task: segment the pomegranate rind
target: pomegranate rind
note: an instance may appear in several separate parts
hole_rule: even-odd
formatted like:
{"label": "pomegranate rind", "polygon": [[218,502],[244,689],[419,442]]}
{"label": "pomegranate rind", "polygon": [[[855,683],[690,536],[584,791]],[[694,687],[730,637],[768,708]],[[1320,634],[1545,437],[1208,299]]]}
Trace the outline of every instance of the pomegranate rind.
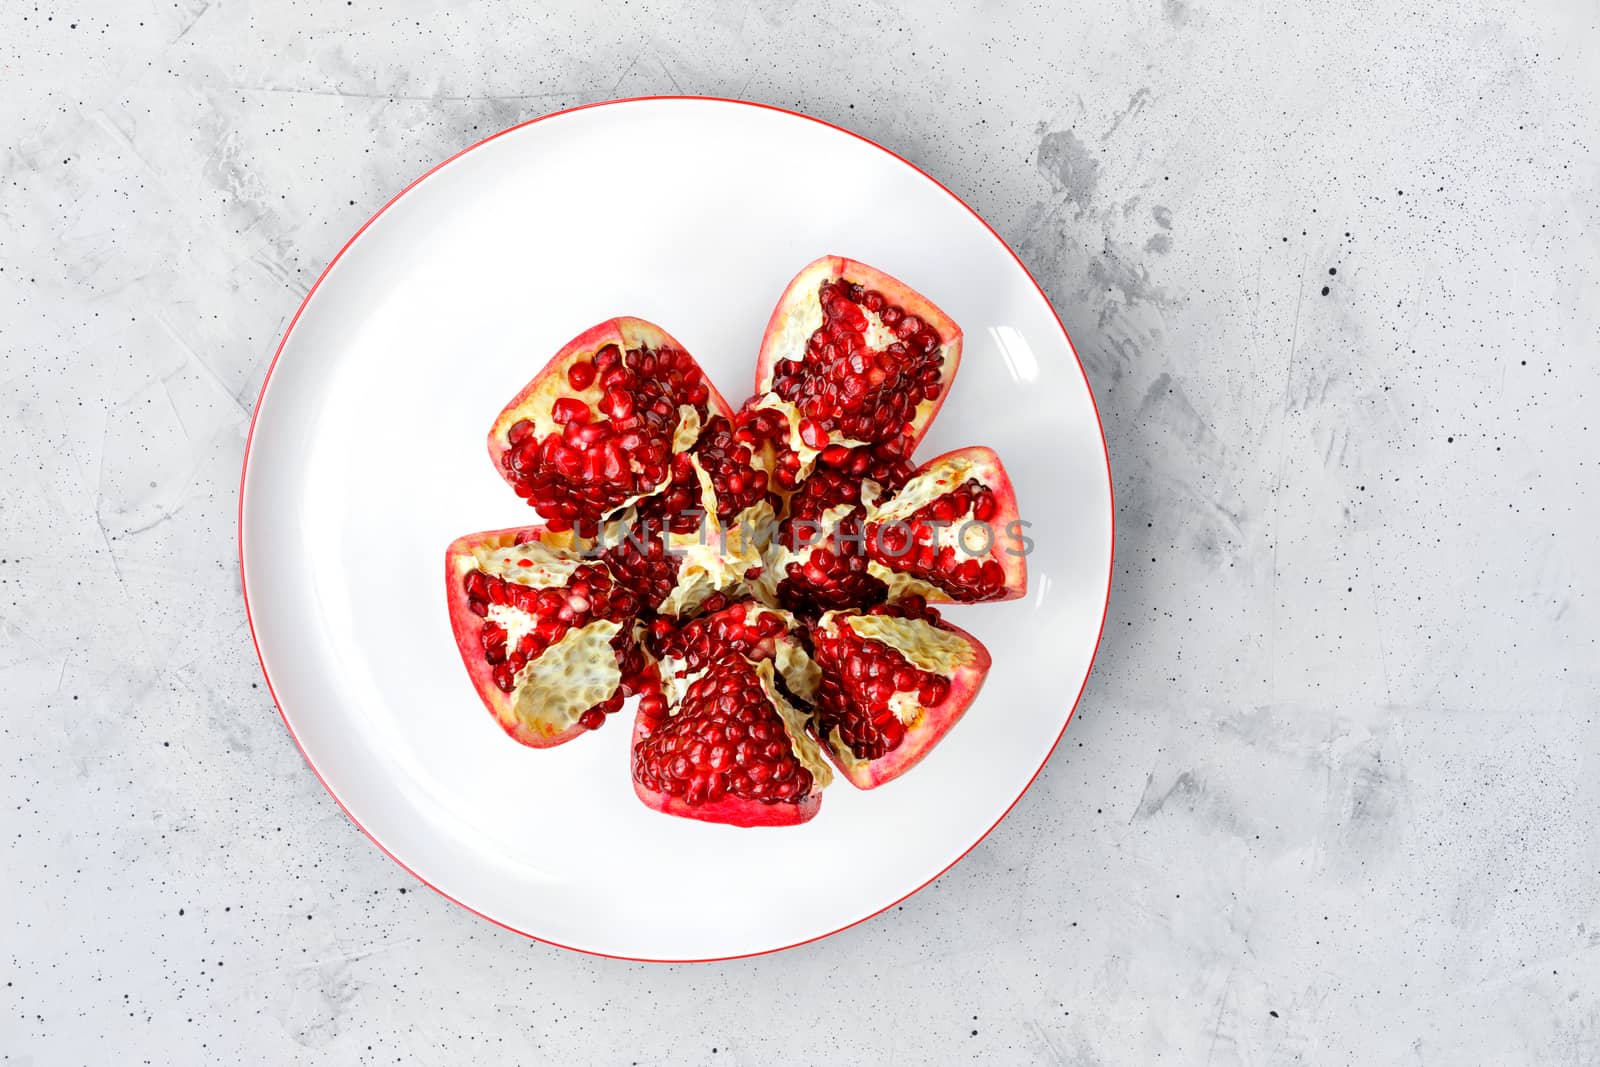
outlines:
{"label": "pomegranate rind", "polygon": [[[992,657],[984,645],[969,632],[941,620],[936,627],[961,639],[968,647],[971,660],[946,674],[950,688],[944,699],[933,706],[917,705],[908,723],[902,715],[906,728],[905,737],[896,748],[873,760],[859,759],[837,736],[836,731],[829,731],[822,747],[843,777],[860,790],[870,790],[898,778],[926,757],[961,719],[978,694],[992,665]],[[818,625],[824,632],[859,613],[834,612],[822,617]]]}
{"label": "pomegranate rind", "polygon": [[[987,522],[990,552],[961,558],[993,559],[1000,564],[1005,578],[998,594],[982,598],[982,602],[1000,602],[1022,598],[1027,592],[1027,564],[1023,545],[1017,538],[1022,532],[1015,489],[997,453],[986,446],[971,446],[943,453],[920,466],[902,489],[868,511],[868,523],[884,523],[904,520],[929,501],[974,479],[989,489],[996,502],[995,515]],[[867,572],[887,584],[891,602],[912,595],[922,596],[930,603],[968,603],[950,595],[945,589],[873,559]]]}
{"label": "pomegranate rind", "polygon": [[559,555],[577,558],[570,548],[568,535],[550,533],[541,526],[507,528],[466,535],[452,542],[445,554],[445,576],[450,627],[465,668],[480,699],[506,734],[525,746],[542,749],[556,747],[587,731],[573,715],[568,723],[554,724],[523,716],[517,712],[516,691],[507,694],[497,686],[492,675],[493,668],[484,657],[480,634],[484,619],[472,613],[463,584],[463,577],[478,566],[477,550],[485,546],[508,547],[534,538]]}
{"label": "pomegranate rind", "polygon": [[[575,389],[568,379],[568,370],[579,360],[589,360],[607,345],[616,345],[623,351],[644,347],[653,349],[670,348],[688,354],[688,349],[658,325],[637,317],[621,316],[599,323],[568,342],[496,417],[487,436],[487,449],[496,471],[515,489],[517,483],[505,466],[505,455],[511,449],[510,428],[525,420],[532,425],[531,435],[539,440],[562,429],[553,416],[553,405],[564,397],[583,401],[591,411],[599,411],[604,392],[596,380],[583,389]],[[711,379],[695,361],[708,392],[706,416],[682,423],[672,445],[675,452],[687,451],[695,444],[703,424],[716,414],[731,418],[732,410]],[[670,473],[656,485],[646,487],[609,510],[605,518],[667,486]]]}
{"label": "pomegranate rind", "polygon": [[[755,391],[763,406],[793,407],[772,393],[778,361],[802,358],[809,336],[824,321],[818,291],[824,282],[841,279],[881,293],[889,302],[918,317],[938,333],[941,343],[941,388],[936,399],[920,401],[906,435],[906,455],[923,439],[949,393],[961,359],[963,334],[956,322],[915,289],[891,276],[864,263],[841,256],[823,256],[804,267],[787,286],[769,320],[763,339],[755,375]],[[807,470],[816,451],[800,440],[796,415],[790,446],[805,459]],[[863,443],[832,434],[831,443],[858,445]]]}
{"label": "pomegranate rind", "polygon": [[684,818],[745,828],[797,825],[810,821],[820,810],[822,795],[820,791],[814,791],[798,802],[768,804],[728,795],[715,802],[692,805],[683,799],[650,789],[634,780],[635,793],[645,805],[655,811]]}

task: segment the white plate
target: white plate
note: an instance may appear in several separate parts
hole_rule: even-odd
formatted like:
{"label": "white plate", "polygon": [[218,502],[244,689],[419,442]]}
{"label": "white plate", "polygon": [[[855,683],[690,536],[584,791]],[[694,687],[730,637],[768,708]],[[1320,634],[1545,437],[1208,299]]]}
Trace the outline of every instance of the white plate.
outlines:
{"label": "white plate", "polygon": [[[844,928],[899,901],[943,872],[993,828],[1037,775],[1063,730],[1091,666],[1108,597],[1114,519],[1103,436],[1086,379],[1056,315],[1018,260],[974,213],[930,177],[872,142],[803,115],[731,101],[658,97],[561,112],[491,137],[430,172],[379,212],[334,259],[285,333],[257,407],[241,490],[240,541],[247,606],[263,668],[286,723],[316,773],[357,824],[393,858],[441,893],[491,920],[541,940],[596,953],[661,961],[729,957],[788,947]],[[595,733],[553,750],[528,750],[505,737],[475,696],[452,641],[445,606],[443,550],[456,535],[535,521],[490,465],[483,439],[494,414],[566,340],[597,321],[627,313],[658,322],[686,344],[734,405],[748,394],[762,331],[776,298],[798,268],[821,254],[844,254],[881,268],[926,294],[965,329],[965,355],[952,392],[918,458],[973,443],[995,446],[1007,464],[1035,540],[1027,599],[949,611],[994,653],[986,689],[941,745],[908,776],[870,793],[836,781],[813,822],[795,828],[743,830],[660,816],[635,799],[627,770],[631,706]]]}

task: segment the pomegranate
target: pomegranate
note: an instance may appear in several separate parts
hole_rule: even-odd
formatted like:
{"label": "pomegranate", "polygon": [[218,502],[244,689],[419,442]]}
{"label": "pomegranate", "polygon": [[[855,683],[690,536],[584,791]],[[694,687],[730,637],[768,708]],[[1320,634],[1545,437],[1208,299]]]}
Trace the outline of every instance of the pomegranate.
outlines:
{"label": "pomegranate", "polygon": [[659,327],[635,318],[610,319],[570,342],[498,416],[488,439],[496,469],[541,516],[544,525],[470,535],[450,546],[447,568],[451,625],[474,686],[504,729],[523,744],[548,748],[601,725],[631,696],[639,696],[630,761],[636,794],[652,809],[687,818],[743,826],[793,825],[815,817],[834,768],[863,790],[891,781],[923,758],[964,714],[992,663],[980,641],[944,620],[930,604],[1003,600],[1025,595],[1027,539],[1009,478],[994,451],[979,446],[952,451],[917,467],[911,457],[949,391],[961,354],[961,331],[938,308],[901,283],[856,261],[828,256],[805,267],[784,292],[762,340],[754,395],[734,412],[679,343]]}
{"label": "pomegranate", "polygon": [[920,441],[945,398],[961,357],[961,332],[953,321],[924,297],[888,275],[853,260],[830,256],[806,265],[789,285],[772,315],[763,340],[756,373],[757,404],[785,413],[792,426],[788,448],[798,454],[802,471],[827,446],[901,443],[908,456]]}
{"label": "pomegranate", "polygon": [[978,692],[992,661],[979,640],[945,621],[914,594],[899,603],[876,606],[865,611],[828,612],[811,631],[818,673],[814,729],[826,741],[830,757],[846,778],[859,788],[870,789],[896,778],[922,759],[961,717]]}
{"label": "pomegranate", "polygon": [[674,455],[692,448],[710,417],[732,413],[688,351],[661,328],[638,318],[620,317],[601,323],[569,342],[496,418],[488,437],[489,452],[503,478],[540,514],[549,529],[596,532],[600,523],[626,506],[665,487],[672,479]]}
{"label": "pomegranate", "polygon": [[891,598],[914,594],[935,602],[977,602],[1020,598],[1026,591],[1026,548],[1030,542],[1019,519],[1014,490],[999,458],[990,448],[976,446],[945,453],[922,466],[887,500],[869,511],[861,544],[870,561],[867,572],[885,583]]}
{"label": "pomegranate", "polygon": [[446,576],[450,617],[458,648],[478,693],[503,729],[521,743],[537,748],[552,747],[599,726],[621,706],[625,697],[642,690],[651,665],[635,643],[634,621],[641,606],[636,596],[618,585],[605,565],[581,558],[561,535],[534,527],[472,534],[454,541],[446,553]]}
{"label": "pomegranate", "polygon": [[815,816],[832,775],[808,729],[811,720],[793,692],[796,687],[815,692],[815,669],[797,642],[786,636],[792,621],[755,603],[741,602],[675,630],[656,628],[657,647],[665,652],[658,689],[642,696],[635,726],[632,766],[636,794],[651,808],[674,815],[741,826],[798,824]]}

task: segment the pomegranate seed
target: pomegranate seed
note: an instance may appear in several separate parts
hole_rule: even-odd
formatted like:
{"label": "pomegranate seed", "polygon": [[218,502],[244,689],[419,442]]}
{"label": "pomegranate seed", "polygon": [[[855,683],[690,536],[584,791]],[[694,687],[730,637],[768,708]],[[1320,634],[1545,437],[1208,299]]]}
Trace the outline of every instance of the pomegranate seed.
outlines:
{"label": "pomegranate seed", "polygon": [[604,424],[575,422],[568,425],[567,429],[573,443],[583,447],[590,447],[607,437],[608,429]]}
{"label": "pomegranate seed", "polygon": [[561,397],[556,400],[552,407],[552,420],[559,425],[564,425],[570,423],[587,423],[591,416],[589,406],[580,400],[569,397]]}
{"label": "pomegranate seed", "polygon": [[594,363],[581,360],[573,363],[567,372],[567,379],[570,386],[576,390],[585,390],[594,382],[597,372]]}
{"label": "pomegranate seed", "polygon": [[619,388],[613,388],[608,390],[600,403],[601,411],[614,420],[625,420],[632,417],[634,410],[633,398],[626,392]]}
{"label": "pomegranate seed", "polygon": [[816,419],[805,419],[800,422],[799,433],[803,442],[810,447],[816,449],[824,448],[828,442],[828,435],[826,430]]}

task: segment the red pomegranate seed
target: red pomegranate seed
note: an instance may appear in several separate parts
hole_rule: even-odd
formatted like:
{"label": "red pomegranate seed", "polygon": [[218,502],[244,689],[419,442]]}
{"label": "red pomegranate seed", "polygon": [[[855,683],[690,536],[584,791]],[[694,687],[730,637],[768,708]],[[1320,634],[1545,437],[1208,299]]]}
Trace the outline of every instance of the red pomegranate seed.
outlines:
{"label": "red pomegranate seed", "polygon": [[630,418],[634,412],[633,398],[623,389],[614,387],[608,390],[600,403],[601,411],[612,419],[621,421]]}
{"label": "red pomegranate seed", "polygon": [[590,419],[591,413],[587,404],[575,398],[567,397],[561,397],[556,400],[552,407],[552,420],[559,425],[564,425],[570,423],[585,423]]}
{"label": "red pomegranate seed", "polygon": [[810,447],[816,449],[820,449],[826,446],[828,442],[827,430],[816,419],[803,419],[799,426],[799,433],[802,441]]}
{"label": "red pomegranate seed", "polygon": [[574,389],[580,391],[587,389],[594,381],[597,373],[595,366],[592,362],[580,360],[570,366],[567,373],[568,384]]}

